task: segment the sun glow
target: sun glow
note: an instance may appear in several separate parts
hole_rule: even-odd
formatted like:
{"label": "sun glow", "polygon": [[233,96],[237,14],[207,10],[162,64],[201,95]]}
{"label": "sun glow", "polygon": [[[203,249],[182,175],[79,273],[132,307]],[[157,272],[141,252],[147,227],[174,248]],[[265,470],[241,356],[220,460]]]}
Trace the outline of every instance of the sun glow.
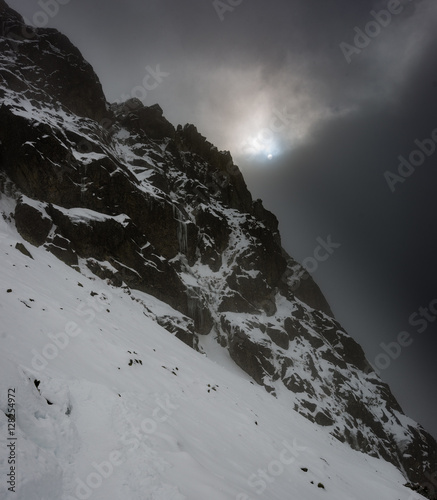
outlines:
{"label": "sun glow", "polygon": [[268,136],[262,132],[246,139],[241,146],[241,152],[246,158],[250,158],[254,159],[256,158],[260,160],[265,159],[272,160],[274,156],[278,154],[279,150],[275,138],[272,136]]}

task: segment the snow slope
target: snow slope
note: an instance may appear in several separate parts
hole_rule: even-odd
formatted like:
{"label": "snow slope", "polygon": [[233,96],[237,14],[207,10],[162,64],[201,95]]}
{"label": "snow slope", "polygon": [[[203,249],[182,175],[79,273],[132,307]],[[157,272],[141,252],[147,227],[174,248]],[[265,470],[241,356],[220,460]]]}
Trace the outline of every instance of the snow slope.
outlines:
{"label": "snow slope", "polygon": [[[183,500],[250,500],[260,498],[267,500],[369,500],[410,500],[423,498],[402,486],[405,480],[394,466],[352,450],[331,437],[326,429],[314,425],[293,410],[291,400],[280,393],[274,398],[235,365],[228,362],[227,353],[212,341],[207,349],[215,353],[208,358],[191,349],[157,324],[149,311],[159,307],[177,315],[170,307],[143,293],[110,286],[83,268],[82,275],[64,264],[42,248],[32,247],[19,236],[8,216],[14,209],[15,201],[2,197],[0,203],[0,258],[3,264],[0,268],[0,498],[19,500]],[[15,443],[16,479],[15,492],[8,492],[11,449],[8,444]],[[8,392],[15,389],[16,426],[8,422]],[[17,243],[24,244],[33,259],[14,248]],[[8,425],[15,439],[8,441]]]}

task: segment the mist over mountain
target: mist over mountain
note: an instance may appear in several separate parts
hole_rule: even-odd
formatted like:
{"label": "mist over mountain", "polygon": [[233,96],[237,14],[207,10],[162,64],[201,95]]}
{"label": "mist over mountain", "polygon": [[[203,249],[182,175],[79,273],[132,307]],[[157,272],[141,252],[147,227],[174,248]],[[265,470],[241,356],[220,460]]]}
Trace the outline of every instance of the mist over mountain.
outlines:
{"label": "mist over mountain", "polygon": [[[246,483],[265,498],[284,498],[284,490],[294,494],[282,460],[278,491],[268,488],[269,479],[252,477],[248,457],[240,450],[268,442],[278,451],[278,439],[291,439],[299,428],[307,440],[313,429],[321,444],[311,440],[311,454],[328,463],[310,480],[300,478],[295,484],[303,497],[325,490],[329,498],[350,493],[344,478],[333,480],[342,459],[322,457],[332,445],[334,457],[351,457],[355,478],[366,459],[370,464],[365,474],[379,498],[421,498],[401,486],[399,479],[431,498],[436,494],[437,445],[432,436],[405,414],[388,387],[368,361],[362,349],[334,317],[327,300],[306,269],[283,250],[276,216],[253,198],[230,152],[217,150],[192,124],[174,126],[165,118],[159,104],[147,107],[137,99],[108,104],[97,74],[67,37],[53,29],[27,27],[20,15],[0,0],[0,159],[2,274],[5,323],[1,330],[3,379],[0,420],[2,454],[6,453],[8,424],[17,435],[18,463],[14,485],[21,498],[87,498],[88,490],[97,498],[179,498],[250,498],[237,490]],[[146,420],[155,430],[146,432],[145,458],[131,470],[137,456],[130,453],[126,436],[129,420]],[[123,457],[123,478],[111,473],[101,487],[82,477],[115,450],[118,454],[111,467]],[[260,434],[242,425],[237,455],[242,461],[231,465],[233,433],[226,433],[226,419],[233,430],[241,415],[257,428],[259,411],[264,417]],[[156,430],[149,418],[157,410],[146,401],[154,393],[158,399],[180,398],[166,405],[165,430]],[[319,239],[313,261],[324,261],[339,247],[330,235]],[[207,438],[212,422],[223,434],[224,449],[214,456]],[[102,459],[88,454],[86,440],[102,451]],[[2,455],[2,478],[12,471]],[[226,396],[219,396],[210,407],[208,396],[222,390]],[[89,298],[99,297],[97,307],[83,306]],[[246,407],[242,414],[232,408],[240,399]],[[4,398],[18,385],[15,416],[15,398]],[[296,456],[306,474],[302,448]],[[192,410],[177,411],[183,399]],[[106,434],[98,435],[99,418]],[[0,487],[10,493],[4,479]],[[271,403],[273,411],[260,410]],[[206,411],[203,419],[194,412]]]}

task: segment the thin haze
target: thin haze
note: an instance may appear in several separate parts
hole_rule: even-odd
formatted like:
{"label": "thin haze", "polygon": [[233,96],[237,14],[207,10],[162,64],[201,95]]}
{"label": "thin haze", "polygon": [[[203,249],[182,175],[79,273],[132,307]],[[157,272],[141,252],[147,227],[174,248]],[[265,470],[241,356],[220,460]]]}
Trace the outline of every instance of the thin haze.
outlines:
{"label": "thin haze", "polygon": [[[437,30],[437,3],[433,0],[354,0],[286,0],[264,1],[160,0],[113,2],[106,0],[71,0],[46,16],[40,14],[45,1],[9,0],[9,4],[32,22],[58,28],[69,36],[95,68],[110,102],[138,96],[147,106],[159,102],[167,118],[174,124],[191,122],[219,148],[230,150],[243,172],[251,192],[279,217],[285,250],[302,262],[313,255],[319,238],[331,237],[339,246],[326,261],[318,262],[314,274],[340,322],[363,345],[370,361],[382,367],[381,376],[389,382],[405,411],[437,436],[436,365],[436,314],[423,311],[437,298],[436,275],[437,152],[423,157],[409,177],[395,183],[393,193],[383,173],[397,173],[400,154],[407,158],[417,148],[416,140],[430,139],[437,126]],[[390,356],[381,345],[395,342],[400,331],[408,331],[412,345],[392,348]],[[158,74],[156,89],[145,88],[143,82],[151,67]],[[369,31],[371,38],[354,40],[358,29]],[[419,327],[408,320],[414,313],[424,315]],[[390,6],[391,14],[378,14]]]}

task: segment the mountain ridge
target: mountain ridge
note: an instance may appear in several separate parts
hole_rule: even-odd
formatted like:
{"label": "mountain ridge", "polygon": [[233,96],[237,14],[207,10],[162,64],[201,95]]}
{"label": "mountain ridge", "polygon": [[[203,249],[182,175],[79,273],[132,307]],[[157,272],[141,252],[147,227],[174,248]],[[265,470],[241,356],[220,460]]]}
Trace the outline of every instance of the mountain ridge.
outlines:
{"label": "mountain ridge", "polygon": [[319,426],[327,427],[333,436],[359,450],[394,463],[412,482],[424,484],[437,468],[437,446],[434,439],[405,415],[387,385],[374,373],[360,346],[348,335],[332,315],[329,305],[312,277],[282,249],[277,218],[252,197],[229,152],[220,152],[191,125],[174,127],[165,118],[159,105],[147,107],[135,98],[123,104],[107,104],[98,76],[70,41],[54,29],[28,29],[20,16],[0,0],[2,27],[0,65],[0,191],[17,200],[12,217],[21,236],[32,245],[42,247],[78,271],[86,269],[116,287],[148,293],[175,309],[175,314],[155,315],[156,322],[194,349],[209,354],[203,336],[215,338],[238,366],[273,395],[286,386],[295,410]]}

